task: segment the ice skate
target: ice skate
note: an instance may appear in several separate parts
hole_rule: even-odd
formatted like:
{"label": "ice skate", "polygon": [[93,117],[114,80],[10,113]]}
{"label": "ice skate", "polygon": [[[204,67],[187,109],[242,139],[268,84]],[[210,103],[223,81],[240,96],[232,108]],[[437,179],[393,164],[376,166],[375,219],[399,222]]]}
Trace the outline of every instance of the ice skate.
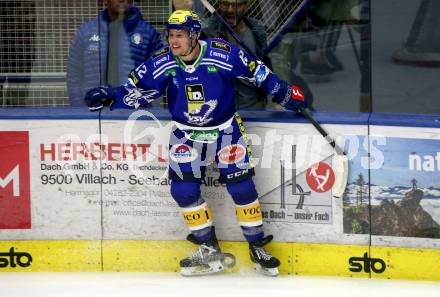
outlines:
{"label": "ice skate", "polygon": [[262,239],[255,242],[249,242],[249,246],[250,254],[251,259],[254,264],[254,269],[259,273],[269,276],[276,276],[279,274],[278,269],[280,262],[279,260],[264,249],[264,246],[268,244],[273,238],[272,234]]}
{"label": "ice skate", "polygon": [[236,263],[235,256],[229,253],[222,253],[215,237],[209,241],[205,242],[199,243],[191,233],[187,238],[187,240],[199,245],[198,250],[192,255],[180,261],[181,273],[182,276],[188,276],[205,275],[217,273],[222,272],[226,268],[232,268]]}

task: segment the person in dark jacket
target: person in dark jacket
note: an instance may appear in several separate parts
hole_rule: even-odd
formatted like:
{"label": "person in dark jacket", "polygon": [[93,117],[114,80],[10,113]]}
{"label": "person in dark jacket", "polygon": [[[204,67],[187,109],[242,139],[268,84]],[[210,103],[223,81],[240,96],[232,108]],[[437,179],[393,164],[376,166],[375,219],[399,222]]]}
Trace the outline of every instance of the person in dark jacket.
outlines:
{"label": "person in dark jacket", "polygon": [[154,52],[162,47],[161,36],[151,24],[144,20],[140,10],[133,5],[133,0],[104,0],[105,9],[100,12],[97,17],[81,25],[77,31],[70,46],[67,68],[67,86],[71,106],[85,106],[84,97],[87,91],[101,85],[121,85],[132,69],[136,67],[151,56]]}
{"label": "person in dark jacket", "polygon": [[[239,35],[243,41],[269,68],[271,64],[269,59],[265,54],[267,46],[267,35],[263,24],[256,19],[246,16],[249,5],[249,0],[219,0],[219,12],[227,22],[235,31]],[[265,94],[245,81],[236,81],[234,86],[236,90],[236,104],[239,109],[247,108],[256,109],[261,109],[265,108],[266,98]],[[236,42],[225,26],[213,15],[205,21],[202,38],[209,38],[218,37],[235,44]]]}

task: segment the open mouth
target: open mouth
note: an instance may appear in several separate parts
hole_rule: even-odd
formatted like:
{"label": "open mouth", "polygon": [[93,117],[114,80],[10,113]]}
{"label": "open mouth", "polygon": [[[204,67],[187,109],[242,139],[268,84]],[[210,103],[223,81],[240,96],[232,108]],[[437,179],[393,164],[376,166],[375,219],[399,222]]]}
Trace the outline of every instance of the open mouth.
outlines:
{"label": "open mouth", "polygon": [[237,19],[235,15],[226,15],[226,21],[229,23],[235,24],[235,23]]}

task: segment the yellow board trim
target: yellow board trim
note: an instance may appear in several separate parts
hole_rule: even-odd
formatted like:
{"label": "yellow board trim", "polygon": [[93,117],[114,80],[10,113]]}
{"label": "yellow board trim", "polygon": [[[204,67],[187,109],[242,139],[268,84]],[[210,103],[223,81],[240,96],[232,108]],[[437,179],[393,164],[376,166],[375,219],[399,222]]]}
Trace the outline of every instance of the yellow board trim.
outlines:
{"label": "yellow board trim", "polygon": [[[36,241],[0,241],[0,266],[4,263],[5,253],[9,253],[13,246],[15,253],[29,253],[32,257],[32,263],[27,267],[0,267],[1,272],[27,272],[48,271],[53,272],[64,271],[68,272],[75,271],[91,272],[95,271],[148,272],[179,272],[179,260],[193,253],[196,247],[192,244],[184,240],[174,241],[112,240],[46,240]],[[425,280],[440,281],[440,250],[407,248],[358,246],[350,245],[314,244],[302,243],[271,243],[266,248],[281,260],[280,274],[338,276],[368,278]],[[252,264],[249,258],[248,246],[247,242],[220,242],[223,251],[233,253],[237,258],[237,265],[229,272],[236,273],[252,273]],[[386,266],[382,273],[368,273],[363,270],[359,272],[350,271],[349,259],[355,257],[362,258],[366,252],[369,258],[382,260]]]}
{"label": "yellow board trim", "polygon": [[[25,253],[31,256],[32,262],[28,267],[22,267],[18,265],[12,268],[10,264],[5,267],[0,267],[0,272],[35,272],[39,271],[52,272],[69,272],[76,271],[93,272],[102,270],[101,259],[101,241],[97,240],[52,240],[42,241],[0,241],[0,254],[9,253],[11,248],[14,247],[14,253]],[[10,263],[10,256],[0,255],[0,258],[7,258]],[[1,259],[0,264],[6,264]],[[15,255],[14,262],[17,262]],[[24,257],[22,262],[26,262]]]}
{"label": "yellow board trim", "polygon": [[371,247],[371,257],[383,259],[387,265],[387,270],[383,273],[375,276],[375,278],[398,279],[429,280],[440,281],[440,250],[427,249],[405,248]]}

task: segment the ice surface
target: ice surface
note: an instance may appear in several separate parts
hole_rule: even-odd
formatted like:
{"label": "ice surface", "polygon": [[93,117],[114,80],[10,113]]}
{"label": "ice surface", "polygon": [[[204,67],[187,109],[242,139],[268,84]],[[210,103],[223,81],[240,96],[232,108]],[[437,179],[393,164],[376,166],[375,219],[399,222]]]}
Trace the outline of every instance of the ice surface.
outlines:
{"label": "ice surface", "polygon": [[431,297],[440,297],[440,283],[416,281],[379,280],[333,277],[280,276],[275,278],[256,275],[252,272],[237,274],[225,274],[185,278],[176,273],[98,273],[0,273],[0,297],[21,297],[25,296],[38,297],[99,297],[142,296],[146,297],[169,296],[199,296],[203,297],[230,296],[274,297],[289,296],[321,296],[330,297],[356,296],[412,297],[416,296]]}

